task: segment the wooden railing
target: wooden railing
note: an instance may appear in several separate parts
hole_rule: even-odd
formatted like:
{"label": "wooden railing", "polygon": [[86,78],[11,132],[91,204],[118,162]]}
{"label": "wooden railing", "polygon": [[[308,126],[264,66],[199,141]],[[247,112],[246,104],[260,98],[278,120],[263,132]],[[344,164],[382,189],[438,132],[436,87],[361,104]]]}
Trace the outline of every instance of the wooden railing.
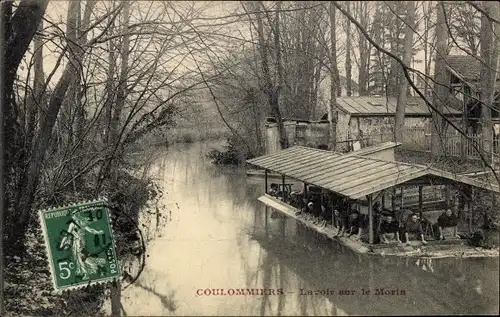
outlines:
{"label": "wooden railing", "polygon": [[[482,138],[480,134],[468,134],[467,139],[463,140],[463,136],[459,134],[445,134],[440,137],[443,148],[443,155],[454,157],[465,157],[469,159],[479,159],[480,155],[478,151],[481,147]],[[403,135],[403,141],[401,147],[407,150],[423,152],[431,152],[431,134],[427,131],[421,128],[405,128]],[[382,133],[373,133],[357,139],[343,140],[337,141],[346,144],[352,147],[352,143],[359,141],[362,147],[370,146],[395,140],[393,132],[384,132]],[[498,153],[499,151],[499,138],[494,138],[493,145],[493,161],[498,163],[500,161]]]}

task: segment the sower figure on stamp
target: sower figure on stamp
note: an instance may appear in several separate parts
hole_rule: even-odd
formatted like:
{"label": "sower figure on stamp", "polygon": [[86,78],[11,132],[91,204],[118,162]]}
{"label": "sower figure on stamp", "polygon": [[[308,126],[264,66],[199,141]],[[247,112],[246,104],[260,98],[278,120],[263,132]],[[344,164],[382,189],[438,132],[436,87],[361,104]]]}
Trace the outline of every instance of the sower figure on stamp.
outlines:
{"label": "sower figure on stamp", "polygon": [[100,267],[106,265],[106,260],[98,257],[96,258],[87,256],[88,251],[87,248],[85,238],[86,233],[97,235],[105,233],[101,230],[96,230],[89,227],[90,222],[83,214],[83,212],[77,212],[73,214],[72,219],[68,223],[67,235],[63,237],[59,246],[62,249],[71,248],[76,269],[75,274],[82,277],[82,281],[89,279],[89,274],[95,274]]}

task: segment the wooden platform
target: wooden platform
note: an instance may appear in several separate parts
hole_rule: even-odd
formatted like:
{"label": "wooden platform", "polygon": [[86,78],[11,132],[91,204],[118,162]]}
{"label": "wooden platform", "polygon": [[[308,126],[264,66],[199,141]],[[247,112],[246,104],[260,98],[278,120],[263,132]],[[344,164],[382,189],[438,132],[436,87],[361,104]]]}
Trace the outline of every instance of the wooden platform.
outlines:
{"label": "wooden platform", "polygon": [[296,214],[299,210],[271,196],[267,195],[262,195],[258,200],[270,207],[276,210],[280,211],[288,216],[293,218],[302,223],[306,226],[318,232],[323,234],[331,239],[335,239],[342,242],[343,244],[359,253],[367,253],[371,250],[361,242],[356,240],[345,237],[334,237],[338,232],[335,228],[327,227],[320,227],[314,224],[310,221],[304,219]]}
{"label": "wooden platform", "polygon": [[467,245],[467,240],[456,239],[441,241],[428,241],[428,245],[424,245],[419,241],[412,241],[411,245],[401,244],[381,244],[369,245],[368,243],[347,237],[334,237],[339,231],[335,228],[330,227],[332,226],[321,227],[309,220],[304,219],[301,215],[297,215],[298,209],[270,195],[265,194],[257,199],[263,203],[263,204],[283,213],[288,216],[295,219],[313,230],[324,235],[330,239],[335,240],[357,253],[372,254],[380,255],[409,256],[433,258],[460,257],[499,257],[499,249],[488,250],[479,248],[475,248]]}

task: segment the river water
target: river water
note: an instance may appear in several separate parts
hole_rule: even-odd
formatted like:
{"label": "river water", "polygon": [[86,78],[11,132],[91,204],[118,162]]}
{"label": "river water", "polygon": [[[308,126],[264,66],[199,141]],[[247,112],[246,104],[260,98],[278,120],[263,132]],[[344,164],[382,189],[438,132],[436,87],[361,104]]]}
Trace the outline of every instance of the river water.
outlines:
{"label": "river water", "polygon": [[[378,315],[439,314],[499,314],[499,259],[462,259],[422,260],[356,254],[306,228],[293,220],[272,212],[256,200],[263,193],[263,180],[248,179],[243,168],[223,168],[212,166],[204,156],[210,148],[209,144],[197,144],[179,145],[168,149],[155,164],[153,173],[161,180],[166,192],[163,202],[171,215],[169,222],[161,229],[161,233],[148,247],[148,258],[145,270],[137,282],[122,292],[122,304],[126,315]],[[238,295],[235,289],[255,289],[256,295]],[[225,295],[203,295],[210,293],[205,289],[224,289]]]}

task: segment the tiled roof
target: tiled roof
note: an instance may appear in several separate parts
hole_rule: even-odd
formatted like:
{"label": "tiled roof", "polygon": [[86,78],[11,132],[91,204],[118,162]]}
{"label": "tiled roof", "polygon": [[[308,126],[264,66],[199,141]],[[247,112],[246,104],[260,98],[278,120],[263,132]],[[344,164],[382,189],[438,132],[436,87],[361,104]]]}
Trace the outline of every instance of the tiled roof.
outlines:
{"label": "tiled roof", "polygon": [[429,175],[499,192],[498,185],[486,183],[462,176],[420,165],[376,159],[358,155],[344,155],[328,151],[299,146],[295,146],[278,152],[248,160],[246,163],[265,169],[320,187],[353,199],[363,198],[367,195],[404,183],[417,178]]}
{"label": "tiled roof", "polygon": [[[356,96],[354,97],[337,97],[337,104],[339,108],[345,112],[355,116],[384,115],[395,115],[397,101],[395,97],[365,96]],[[409,97],[405,109],[405,115],[410,116],[431,116],[431,111],[423,99],[419,97]],[[449,107],[445,107],[444,112],[445,115],[460,115],[462,111]]]}
{"label": "tiled roof", "polygon": [[468,55],[449,55],[445,57],[446,66],[452,69],[461,76],[464,80],[474,82],[479,80],[480,76],[480,72],[482,65],[481,61],[476,57]]}

